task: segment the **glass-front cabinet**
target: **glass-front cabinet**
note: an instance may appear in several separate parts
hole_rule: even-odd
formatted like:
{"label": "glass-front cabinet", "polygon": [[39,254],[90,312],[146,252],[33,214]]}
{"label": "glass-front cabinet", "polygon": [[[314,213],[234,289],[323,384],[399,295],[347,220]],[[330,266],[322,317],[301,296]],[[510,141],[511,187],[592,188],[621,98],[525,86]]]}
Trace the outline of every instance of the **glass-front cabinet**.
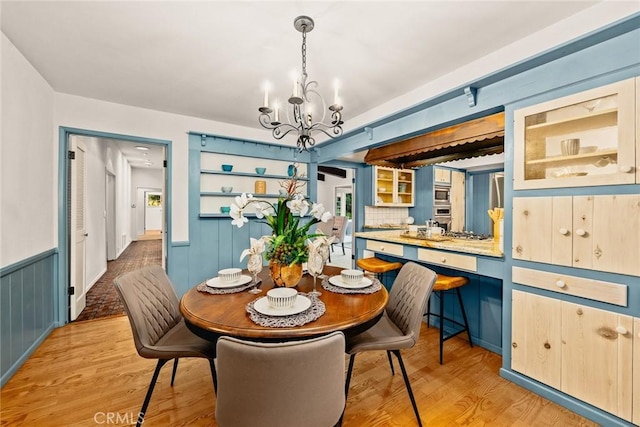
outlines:
{"label": "glass-front cabinet", "polygon": [[414,206],[414,170],[396,169],[376,166],[374,169],[374,202],[375,206],[405,206],[410,207]]}
{"label": "glass-front cabinet", "polygon": [[638,139],[636,127],[636,102],[637,78],[623,81],[514,111],[515,148],[514,179],[514,189],[548,188],[605,185],[632,184],[636,182],[637,163],[636,154]]}

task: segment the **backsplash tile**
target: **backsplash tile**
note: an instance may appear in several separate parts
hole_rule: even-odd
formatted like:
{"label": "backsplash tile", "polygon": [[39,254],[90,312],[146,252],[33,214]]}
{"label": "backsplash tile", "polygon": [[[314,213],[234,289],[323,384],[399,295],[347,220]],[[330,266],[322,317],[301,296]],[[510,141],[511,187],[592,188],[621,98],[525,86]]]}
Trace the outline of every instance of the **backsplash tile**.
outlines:
{"label": "backsplash tile", "polygon": [[407,207],[383,207],[365,206],[365,219],[364,224],[367,226],[393,225],[401,225],[405,224],[406,219],[409,215],[409,211]]}

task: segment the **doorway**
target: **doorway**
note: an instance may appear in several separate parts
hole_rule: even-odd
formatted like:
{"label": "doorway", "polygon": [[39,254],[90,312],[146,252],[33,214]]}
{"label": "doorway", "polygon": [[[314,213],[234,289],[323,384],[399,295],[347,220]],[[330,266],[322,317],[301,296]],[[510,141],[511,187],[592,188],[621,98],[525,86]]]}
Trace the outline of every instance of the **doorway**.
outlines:
{"label": "doorway", "polygon": [[[131,254],[124,254],[135,242],[132,198],[131,193],[131,172],[133,165],[117,147],[117,143],[132,146],[145,146],[159,149],[164,161],[160,163],[160,174],[162,181],[155,189],[163,201],[170,200],[170,188],[167,183],[171,176],[171,142],[167,141],[60,127],[59,136],[59,223],[58,244],[59,248],[58,265],[58,323],[63,324],[80,317],[80,311],[72,307],[81,297],[87,300],[92,290],[108,272],[110,264],[125,256],[128,265],[135,269],[148,261],[165,266],[167,254],[165,245],[171,234],[165,218],[170,214],[170,205],[160,211],[160,240],[153,242],[155,249],[139,247]],[[86,175],[84,196],[93,200],[85,200],[84,220],[88,231],[77,233],[77,209],[72,204],[72,195],[76,195],[79,184],[75,175],[80,166],[69,152],[74,148],[73,140],[83,141],[87,147],[84,166]],[[80,275],[79,258],[76,243],[78,234],[86,236],[84,272]],[[131,255],[142,254],[141,261],[131,261]],[[84,278],[85,286],[80,287],[78,277]],[[110,280],[108,285],[113,288]]]}

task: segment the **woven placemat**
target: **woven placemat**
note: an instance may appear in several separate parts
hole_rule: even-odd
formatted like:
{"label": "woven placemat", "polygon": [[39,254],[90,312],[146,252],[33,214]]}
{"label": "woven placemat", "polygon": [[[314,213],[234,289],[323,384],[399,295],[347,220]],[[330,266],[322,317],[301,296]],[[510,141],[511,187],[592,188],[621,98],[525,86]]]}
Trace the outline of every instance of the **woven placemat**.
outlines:
{"label": "woven placemat", "polygon": [[345,288],[333,285],[329,281],[329,277],[325,277],[322,281],[322,286],[325,290],[336,293],[345,294],[371,294],[377,292],[381,290],[382,286],[381,282],[376,278],[372,278],[372,285],[362,288]]}
{"label": "woven placemat", "polygon": [[[229,294],[241,292],[251,289],[254,285],[252,279],[248,284],[237,287],[227,288],[215,288],[207,285],[205,281],[197,285],[196,289],[201,292],[212,294]],[[259,286],[261,282],[261,279],[257,279],[257,286]]]}
{"label": "woven placemat", "polygon": [[255,310],[254,305],[257,300],[255,300],[247,304],[246,310],[253,322],[264,327],[292,327],[301,326],[305,324],[316,320],[324,314],[326,310],[325,304],[316,297],[305,293],[299,293],[299,295],[308,297],[311,301],[311,306],[306,310],[300,313],[286,316],[270,316],[262,314]]}

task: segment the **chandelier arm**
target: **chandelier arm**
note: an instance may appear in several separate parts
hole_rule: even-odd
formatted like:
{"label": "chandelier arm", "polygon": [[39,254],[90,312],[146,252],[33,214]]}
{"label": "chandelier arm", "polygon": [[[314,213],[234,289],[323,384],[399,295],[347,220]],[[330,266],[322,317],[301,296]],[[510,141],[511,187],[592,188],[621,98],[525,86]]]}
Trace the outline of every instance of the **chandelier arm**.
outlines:
{"label": "chandelier arm", "polygon": [[331,138],[335,138],[343,134],[343,130],[340,125],[336,125],[332,126],[317,122],[312,125],[312,131],[318,131],[323,133],[327,136]]}

